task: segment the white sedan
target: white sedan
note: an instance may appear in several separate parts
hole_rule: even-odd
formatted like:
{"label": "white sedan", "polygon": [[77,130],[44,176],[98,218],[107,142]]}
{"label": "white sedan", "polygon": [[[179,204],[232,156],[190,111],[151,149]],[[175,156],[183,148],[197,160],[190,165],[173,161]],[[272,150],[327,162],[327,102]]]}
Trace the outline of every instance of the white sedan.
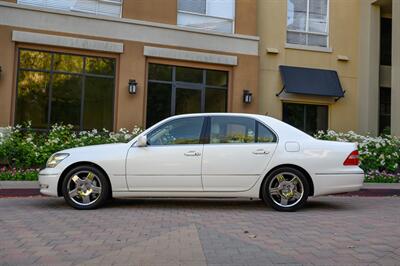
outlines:
{"label": "white sedan", "polygon": [[303,206],[309,196],[315,196],[354,191],[358,190],[362,187],[364,176],[363,170],[359,168],[357,144],[318,140],[287,124],[271,117],[249,114],[217,114],[193,114],[170,117],[158,123],[145,131],[128,143],[100,145],[69,149],[55,153],[49,159],[45,168],[39,173],[40,193],[51,196],[63,196],[68,204],[77,209],[92,209],[101,206],[110,198],[141,197],[227,197],[260,198],[275,209],[281,211],[294,211]]}

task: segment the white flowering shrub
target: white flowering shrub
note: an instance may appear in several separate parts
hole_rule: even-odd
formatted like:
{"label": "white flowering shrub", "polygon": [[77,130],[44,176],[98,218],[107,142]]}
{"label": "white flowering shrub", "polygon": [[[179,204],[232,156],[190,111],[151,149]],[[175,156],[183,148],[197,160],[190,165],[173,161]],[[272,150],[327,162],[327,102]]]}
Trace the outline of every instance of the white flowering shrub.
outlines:
{"label": "white flowering shrub", "polygon": [[10,134],[11,130],[11,127],[6,127],[4,128],[0,128],[0,145],[7,139]]}
{"label": "white flowering shrub", "polygon": [[8,134],[0,134],[0,162],[2,173],[11,170],[15,172],[20,173],[19,169],[35,169],[44,165],[52,153],[65,149],[90,145],[113,143],[122,142],[127,142],[142,132],[141,128],[136,126],[130,131],[126,129],[121,129],[117,132],[110,132],[105,129],[77,132],[73,130],[73,126],[69,125],[55,125],[46,133],[31,130],[30,122],[23,126],[18,125],[14,127],[7,128]]}
{"label": "white flowering shrub", "polygon": [[350,131],[346,133],[340,133],[331,130],[325,131],[320,131],[314,136],[319,139],[349,142],[357,142],[360,155],[361,168],[366,172],[366,181],[375,182],[400,182],[400,140],[398,137],[387,135],[376,137],[360,135]]}

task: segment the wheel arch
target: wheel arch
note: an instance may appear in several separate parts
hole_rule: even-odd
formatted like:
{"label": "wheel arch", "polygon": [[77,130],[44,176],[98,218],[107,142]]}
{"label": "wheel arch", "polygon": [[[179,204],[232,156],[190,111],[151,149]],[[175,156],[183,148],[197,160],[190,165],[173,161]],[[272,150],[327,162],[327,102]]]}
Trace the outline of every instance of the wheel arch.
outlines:
{"label": "wheel arch", "polygon": [[112,195],[112,187],[109,176],[108,175],[106,171],[100,166],[99,165],[92,162],[86,161],[80,161],[82,162],[77,162],[70,165],[66,168],[64,170],[60,176],[57,186],[57,194],[59,197],[62,196],[62,186],[63,182],[66,177],[67,173],[73,169],[74,168],[80,166],[89,166],[97,168],[97,169],[103,173],[107,180],[110,188],[110,198]]}
{"label": "wheel arch", "polygon": [[[267,178],[270,173],[275,170],[280,168],[287,167],[293,168],[303,173],[307,179],[308,183],[309,183],[310,195],[311,196],[315,195],[314,194],[314,186],[313,181],[309,173],[303,168],[297,165],[291,164],[280,164],[282,165],[278,165],[268,171],[266,175],[265,175],[261,184],[263,184]],[[259,194],[259,198],[262,198],[262,189],[263,185],[260,186]]]}

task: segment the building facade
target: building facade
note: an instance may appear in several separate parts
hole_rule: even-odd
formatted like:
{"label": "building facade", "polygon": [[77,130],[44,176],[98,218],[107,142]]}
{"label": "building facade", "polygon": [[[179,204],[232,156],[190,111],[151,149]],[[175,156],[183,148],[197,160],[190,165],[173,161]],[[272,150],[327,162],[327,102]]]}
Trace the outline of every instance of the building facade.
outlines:
{"label": "building facade", "polygon": [[[256,33],[256,0],[230,0],[224,1],[202,0],[112,0],[108,1],[92,0],[66,0],[60,1],[40,0],[12,0],[0,2],[0,126],[13,125],[31,121],[33,128],[46,130],[54,123],[72,124],[77,130],[96,128],[114,130],[124,127],[131,128],[135,125],[147,127],[170,115],[194,112],[243,112],[258,113],[258,98],[258,47],[259,39]],[[244,103],[244,93],[251,93],[253,100],[249,103]]]}
{"label": "building facade", "polygon": [[258,34],[260,38],[260,80],[259,85],[260,113],[270,115],[283,120],[309,133],[330,128],[341,132],[351,130],[361,133],[369,132],[375,135],[390,131],[395,135],[400,135],[400,65],[399,61],[400,45],[400,0],[284,0],[258,0],[257,16]]}
{"label": "building facade", "polygon": [[0,2],[0,126],[13,125],[31,121],[33,128],[46,130],[54,123],[66,123],[74,125],[76,129],[106,128],[110,130],[137,125],[147,127],[170,115],[197,112],[245,112],[266,114],[283,120],[311,134],[319,130],[353,131],[377,135],[384,132],[400,136],[400,0],[106,0],[8,0]]}

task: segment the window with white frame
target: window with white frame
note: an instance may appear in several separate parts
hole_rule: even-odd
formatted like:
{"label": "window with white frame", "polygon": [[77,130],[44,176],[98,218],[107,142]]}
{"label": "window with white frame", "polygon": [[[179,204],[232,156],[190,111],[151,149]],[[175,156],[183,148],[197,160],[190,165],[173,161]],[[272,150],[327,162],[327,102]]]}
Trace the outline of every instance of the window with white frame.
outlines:
{"label": "window with white frame", "polygon": [[177,25],[184,26],[226,33],[234,33],[235,0],[178,0],[178,4]]}
{"label": "window with white frame", "polygon": [[18,0],[17,3],[22,4],[55,9],[70,11],[86,13],[116,17],[121,17],[122,9],[122,4],[123,0]]}
{"label": "window with white frame", "polygon": [[328,47],[329,8],[329,0],[288,0],[287,17],[287,43],[311,46],[324,47]]}

